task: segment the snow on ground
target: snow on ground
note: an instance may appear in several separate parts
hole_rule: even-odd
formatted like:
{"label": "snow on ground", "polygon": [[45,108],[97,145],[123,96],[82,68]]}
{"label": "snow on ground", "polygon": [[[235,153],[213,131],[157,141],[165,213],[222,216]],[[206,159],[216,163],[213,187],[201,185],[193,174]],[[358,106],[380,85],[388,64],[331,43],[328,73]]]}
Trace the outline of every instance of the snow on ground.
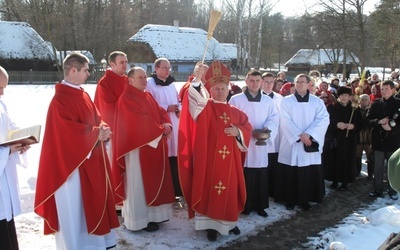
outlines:
{"label": "snow on ground", "polygon": [[[238,241],[246,240],[248,236],[256,234],[265,227],[275,222],[295,215],[296,211],[287,211],[283,205],[274,203],[271,199],[270,208],[266,210],[270,216],[264,219],[253,213],[247,217],[240,216],[238,225],[242,233],[239,235],[219,236],[217,242],[212,243],[206,240],[206,232],[194,230],[194,222],[187,219],[187,211],[181,208],[175,204],[174,217],[168,222],[161,224],[160,230],[153,233],[141,232],[132,232],[124,229],[123,223],[116,231],[119,241],[117,249],[145,249],[149,250],[156,249],[213,249],[225,245],[233,240]],[[400,231],[400,202],[394,202],[386,198],[379,198],[366,209],[355,212],[344,219],[343,223],[327,229],[320,233],[322,237],[310,238],[309,247],[313,249],[327,249],[331,242],[340,242],[347,246],[347,249],[376,249],[387,238],[390,233]],[[41,143],[34,145],[28,152],[28,160],[29,166],[25,168],[18,168],[23,213],[15,218],[19,241],[21,249],[55,249],[54,236],[43,236],[43,221],[33,212],[33,206],[36,180]],[[24,127],[37,124],[42,124],[42,134],[44,130],[44,126],[48,105],[54,93],[54,85],[10,85],[5,89],[5,94],[2,98],[8,105],[10,116],[20,127]],[[83,85],[84,89],[93,97],[96,85]],[[243,82],[238,82],[238,86],[243,86]]]}

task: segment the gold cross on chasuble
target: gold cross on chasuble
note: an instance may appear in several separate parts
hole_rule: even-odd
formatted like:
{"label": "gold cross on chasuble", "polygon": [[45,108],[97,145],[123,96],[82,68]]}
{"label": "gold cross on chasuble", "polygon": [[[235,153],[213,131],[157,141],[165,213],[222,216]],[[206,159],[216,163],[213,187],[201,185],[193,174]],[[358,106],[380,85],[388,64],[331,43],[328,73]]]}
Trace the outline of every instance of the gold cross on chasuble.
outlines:
{"label": "gold cross on chasuble", "polygon": [[214,188],[217,189],[218,196],[219,195],[220,195],[223,189],[224,191],[226,188],[227,187],[223,186],[221,181],[219,181],[218,186],[216,185],[215,184]]}
{"label": "gold cross on chasuble", "polygon": [[222,151],[221,149],[217,152],[221,154],[223,159],[227,158],[226,157],[226,155],[230,154],[230,153],[229,149],[228,151],[226,146],[225,144]]}
{"label": "gold cross on chasuble", "polygon": [[230,119],[230,116],[229,118],[225,112],[224,111],[223,115],[220,116],[220,117],[224,122],[226,125]]}

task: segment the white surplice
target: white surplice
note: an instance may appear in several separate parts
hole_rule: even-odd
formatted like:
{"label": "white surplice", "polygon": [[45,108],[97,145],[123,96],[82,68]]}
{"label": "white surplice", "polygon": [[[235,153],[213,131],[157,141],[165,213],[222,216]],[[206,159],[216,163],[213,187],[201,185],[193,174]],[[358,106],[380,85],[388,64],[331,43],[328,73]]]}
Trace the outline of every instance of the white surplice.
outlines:
{"label": "white surplice", "polygon": [[[269,140],[274,140],[277,134],[279,123],[279,114],[273,100],[269,97],[261,93],[261,98],[259,102],[249,102],[244,92],[239,94],[235,95],[230,99],[229,103],[244,112],[248,116],[249,122],[252,126],[253,130],[267,128],[271,131]],[[245,161],[244,166],[250,168],[264,168],[268,166],[268,150],[267,145],[256,145],[257,138],[251,137]]]}
{"label": "white surplice", "polygon": [[[298,102],[294,94],[284,98],[281,103],[280,116],[280,137],[281,137],[278,162],[291,166],[301,167],[321,164],[321,155],[324,143],[324,138],[329,122],[329,115],[325,106],[322,100],[310,93],[308,102]],[[298,142],[300,133],[306,133],[313,137],[319,144],[319,152],[307,153],[305,152],[303,142]]]}
{"label": "white surplice", "polygon": [[172,125],[172,136],[169,137],[167,141],[168,143],[168,156],[177,156],[178,138],[178,133],[179,119],[175,112],[168,112],[167,110],[169,105],[179,105],[178,99],[178,93],[174,83],[169,84],[171,85],[165,86],[157,85],[151,76],[148,80],[146,90],[151,93],[156,101],[163,109],[167,111]]}
{"label": "white surplice", "polygon": [[[268,139],[267,140],[267,145],[268,153],[277,153],[279,152],[280,136],[280,131],[278,127],[277,133],[274,140]],[[278,93],[273,92],[273,96],[272,100],[273,100],[278,113],[280,113],[280,107],[283,96]],[[268,93],[267,94],[268,96]]]}
{"label": "white surplice", "polygon": [[[17,172],[17,164],[21,163],[19,156],[19,152],[16,152],[10,155],[9,154],[10,149],[8,146],[2,147],[0,145],[0,220],[5,220],[9,221],[16,215],[20,214],[21,210],[18,179]],[[7,138],[8,131],[12,130],[17,128],[10,118],[6,106],[0,98],[0,141],[5,141]]]}
{"label": "white surplice", "polygon": [[[172,204],[165,204],[158,206],[148,206],[145,197],[145,192],[142,178],[140,158],[140,148],[131,151],[124,156],[125,160],[126,172],[124,176],[125,194],[125,198],[123,202],[122,215],[124,219],[124,224],[127,229],[134,231],[140,230],[147,227],[149,222],[161,222],[166,221],[172,218],[173,211],[172,208]],[[157,138],[148,144],[150,146],[156,148],[162,136],[162,135]]]}

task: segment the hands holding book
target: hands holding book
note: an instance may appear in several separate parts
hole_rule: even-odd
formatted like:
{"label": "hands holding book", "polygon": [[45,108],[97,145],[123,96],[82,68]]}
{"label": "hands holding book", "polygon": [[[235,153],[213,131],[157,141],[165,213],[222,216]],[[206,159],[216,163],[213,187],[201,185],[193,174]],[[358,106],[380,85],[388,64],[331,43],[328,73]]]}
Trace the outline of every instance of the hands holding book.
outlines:
{"label": "hands holding book", "polygon": [[20,143],[15,143],[17,144],[12,144],[8,147],[10,147],[10,152],[9,154],[15,153],[15,152],[19,151],[21,154],[25,152],[29,149],[30,149],[30,146],[28,145],[23,145]]}

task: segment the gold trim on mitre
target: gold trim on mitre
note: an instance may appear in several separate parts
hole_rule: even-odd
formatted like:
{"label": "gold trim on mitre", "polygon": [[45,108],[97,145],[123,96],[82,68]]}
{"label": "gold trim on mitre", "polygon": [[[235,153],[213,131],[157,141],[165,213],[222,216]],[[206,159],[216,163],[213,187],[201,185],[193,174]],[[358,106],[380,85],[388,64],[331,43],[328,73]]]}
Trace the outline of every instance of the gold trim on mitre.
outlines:
{"label": "gold trim on mitre", "polygon": [[227,67],[222,63],[218,61],[214,61],[210,66],[205,75],[206,84],[207,84],[210,88],[216,84],[221,83],[225,83],[223,84],[229,85],[231,74],[231,73]]}

